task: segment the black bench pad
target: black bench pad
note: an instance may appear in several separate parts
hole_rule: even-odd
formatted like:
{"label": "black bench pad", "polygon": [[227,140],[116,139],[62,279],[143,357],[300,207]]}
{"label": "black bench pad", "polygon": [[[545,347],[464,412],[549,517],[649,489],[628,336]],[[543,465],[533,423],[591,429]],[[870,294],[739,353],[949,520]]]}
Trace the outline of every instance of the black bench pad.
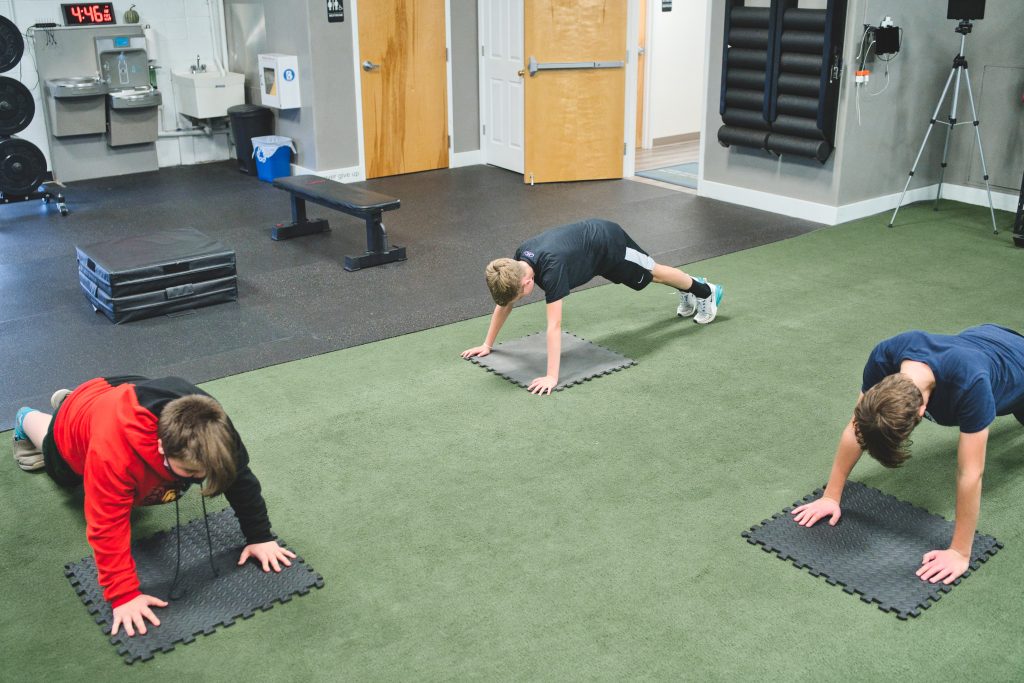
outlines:
{"label": "black bench pad", "polygon": [[400,199],[344,184],[315,175],[301,175],[275,179],[273,183],[275,187],[297,194],[311,201],[344,212],[356,212],[360,214],[397,209],[400,205]]}

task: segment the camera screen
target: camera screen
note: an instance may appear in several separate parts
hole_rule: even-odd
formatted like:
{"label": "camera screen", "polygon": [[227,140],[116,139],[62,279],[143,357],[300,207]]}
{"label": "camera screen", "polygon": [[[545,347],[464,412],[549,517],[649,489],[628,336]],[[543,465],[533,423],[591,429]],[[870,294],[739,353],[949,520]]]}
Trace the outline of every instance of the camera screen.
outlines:
{"label": "camera screen", "polygon": [[986,0],[949,0],[947,11],[947,19],[953,19],[957,20],[966,19],[971,20],[984,18],[985,4]]}

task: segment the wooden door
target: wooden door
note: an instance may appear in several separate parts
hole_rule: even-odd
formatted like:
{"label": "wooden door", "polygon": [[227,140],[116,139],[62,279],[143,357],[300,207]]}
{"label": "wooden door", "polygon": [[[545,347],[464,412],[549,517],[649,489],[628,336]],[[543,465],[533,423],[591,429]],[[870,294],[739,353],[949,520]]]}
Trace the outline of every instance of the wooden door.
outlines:
{"label": "wooden door", "polygon": [[448,167],[448,155],[445,7],[441,0],[370,0],[358,3],[358,22],[366,178],[372,178]]}
{"label": "wooden door", "polygon": [[627,0],[532,0],[525,4],[524,41],[527,64],[532,56],[539,63],[622,62],[623,66],[615,68],[539,70],[525,78],[525,162],[524,181],[530,183],[616,178],[622,178],[625,146],[625,109]]}
{"label": "wooden door", "polygon": [[647,23],[647,13],[649,0],[640,0],[638,28],[638,56],[636,126],[635,147],[638,149],[643,147],[643,125],[645,74]]}

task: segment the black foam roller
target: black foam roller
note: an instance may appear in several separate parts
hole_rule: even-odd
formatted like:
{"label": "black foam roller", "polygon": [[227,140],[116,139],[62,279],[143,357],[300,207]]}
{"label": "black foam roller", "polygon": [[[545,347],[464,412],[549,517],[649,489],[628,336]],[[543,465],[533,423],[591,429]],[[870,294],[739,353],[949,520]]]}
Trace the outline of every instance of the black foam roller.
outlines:
{"label": "black foam roller", "polygon": [[728,126],[732,126],[757,130],[768,130],[768,123],[764,118],[760,111],[753,111],[742,109],[727,109],[722,115],[723,123]]}
{"label": "black foam roller", "polygon": [[790,8],[785,11],[783,22],[783,28],[786,32],[790,30],[811,31],[821,33],[825,33],[826,21],[826,11],[808,9]]}
{"label": "black foam roller", "polygon": [[772,132],[805,138],[813,140],[823,140],[824,136],[821,130],[817,128],[816,120],[806,118],[787,115],[778,115],[772,125]]}
{"label": "black foam roller", "polygon": [[809,75],[786,73],[781,73],[778,82],[778,92],[781,94],[802,95],[817,98],[820,90],[820,77],[816,75],[813,76]]}
{"label": "black foam roller", "polygon": [[760,49],[766,49],[769,42],[769,33],[767,29],[740,28],[732,28],[729,33],[728,42],[731,47],[736,47]]}
{"label": "black foam roller", "polygon": [[733,145],[758,149],[766,149],[766,139],[768,136],[765,132],[729,126],[722,126],[718,132],[718,139],[721,144],[725,146],[731,146]]}
{"label": "black foam roller", "polygon": [[788,114],[816,119],[817,117],[819,103],[817,97],[811,97],[783,94],[778,97],[777,104],[777,109],[780,114]]}
{"label": "black foam roller", "polygon": [[732,27],[768,28],[770,19],[770,8],[744,7],[734,7],[730,14],[730,22]]}
{"label": "black foam roller", "polygon": [[782,54],[780,64],[782,72],[793,73],[797,73],[811,75],[820,75],[822,66],[822,59],[821,55],[814,55],[791,52]]}
{"label": "black foam roller", "polygon": [[824,50],[824,34],[805,31],[785,31],[782,33],[781,44],[782,52],[798,52],[802,53],[822,55]]}
{"label": "black foam roller", "polygon": [[726,90],[726,106],[752,110],[760,112],[763,108],[764,96],[763,92],[751,90],[731,89]]}
{"label": "black foam roller", "polygon": [[823,164],[832,152],[829,144],[822,140],[810,140],[798,137],[773,133],[768,135],[766,145],[767,149],[779,155],[788,154],[815,159]]}
{"label": "black foam roller", "polygon": [[736,69],[730,68],[727,73],[727,85],[731,88],[737,88],[751,90],[763,90],[765,86],[765,72],[745,69]]}
{"label": "black foam roller", "polygon": [[764,71],[767,63],[767,54],[765,50],[759,50],[739,48],[729,48],[728,57],[728,61],[730,69],[734,67]]}

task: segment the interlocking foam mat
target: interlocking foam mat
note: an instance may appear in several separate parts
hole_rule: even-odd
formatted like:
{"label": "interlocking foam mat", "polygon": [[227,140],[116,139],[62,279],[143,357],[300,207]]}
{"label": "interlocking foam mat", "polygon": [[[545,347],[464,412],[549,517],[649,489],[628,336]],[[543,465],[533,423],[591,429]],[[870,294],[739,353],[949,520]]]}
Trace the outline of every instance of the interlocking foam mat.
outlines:
{"label": "interlocking foam mat", "polygon": [[741,535],[752,544],[756,544],[816,576],[824,576],[829,585],[841,585],[846,593],[859,595],[862,602],[877,603],[880,610],[894,612],[901,619],[916,617],[960,582],[1003,547],[994,537],[975,534],[969,571],[949,585],[935,584],[919,579],[915,573],[920,566],[924,554],[932,550],[948,548],[954,524],[937,515],[857,482],[848,482],[842,497],[842,516],[835,527],[830,526],[827,518],[809,528],[798,526],[789,511],[800,505],[817,499],[824,491],[819,489]]}
{"label": "interlocking foam mat", "polygon": [[[497,344],[487,356],[472,358],[473,362],[522,387],[528,387],[531,381],[546,374],[547,362],[546,335],[542,332]],[[558,383],[554,390],[558,391],[573,385],[634,365],[636,361],[564,331],[561,334],[561,356]]]}
{"label": "interlocking foam mat", "polygon": [[[286,603],[295,595],[305,595],[312,587],[323,587],[323,578],[300,558],[291,560],[293,566],[266,573],[251,560],[239,568],[237,561],[245,542],[233,510],[226,509],[208,516],[213,550],[213,564],[220,576],[213,575],[205,528],[202,519],[196,519],[181,527],[181,567],[175,594],[179,597],[164,608],[153,608],[162,624],[156,628],[147,622],[148,633],[128,637],[122,628],[110,641],[128,664],[151,659],[156,652],[169,652],[179,643],[192,643],[197,635],[209,635],[219,626],[231,626],[237,618],[248,619],[258,609],[266,612],[277,602]],[[132,554],[136,562],[142,592],[166,600],[175,574],[177,544],[175,530],[171,529],[132,543]],[[103,597],[94,560],[91,556],[65,566],[65,573],[73,587],[105,633],[109,635],[112,625],[112,609]]]}

